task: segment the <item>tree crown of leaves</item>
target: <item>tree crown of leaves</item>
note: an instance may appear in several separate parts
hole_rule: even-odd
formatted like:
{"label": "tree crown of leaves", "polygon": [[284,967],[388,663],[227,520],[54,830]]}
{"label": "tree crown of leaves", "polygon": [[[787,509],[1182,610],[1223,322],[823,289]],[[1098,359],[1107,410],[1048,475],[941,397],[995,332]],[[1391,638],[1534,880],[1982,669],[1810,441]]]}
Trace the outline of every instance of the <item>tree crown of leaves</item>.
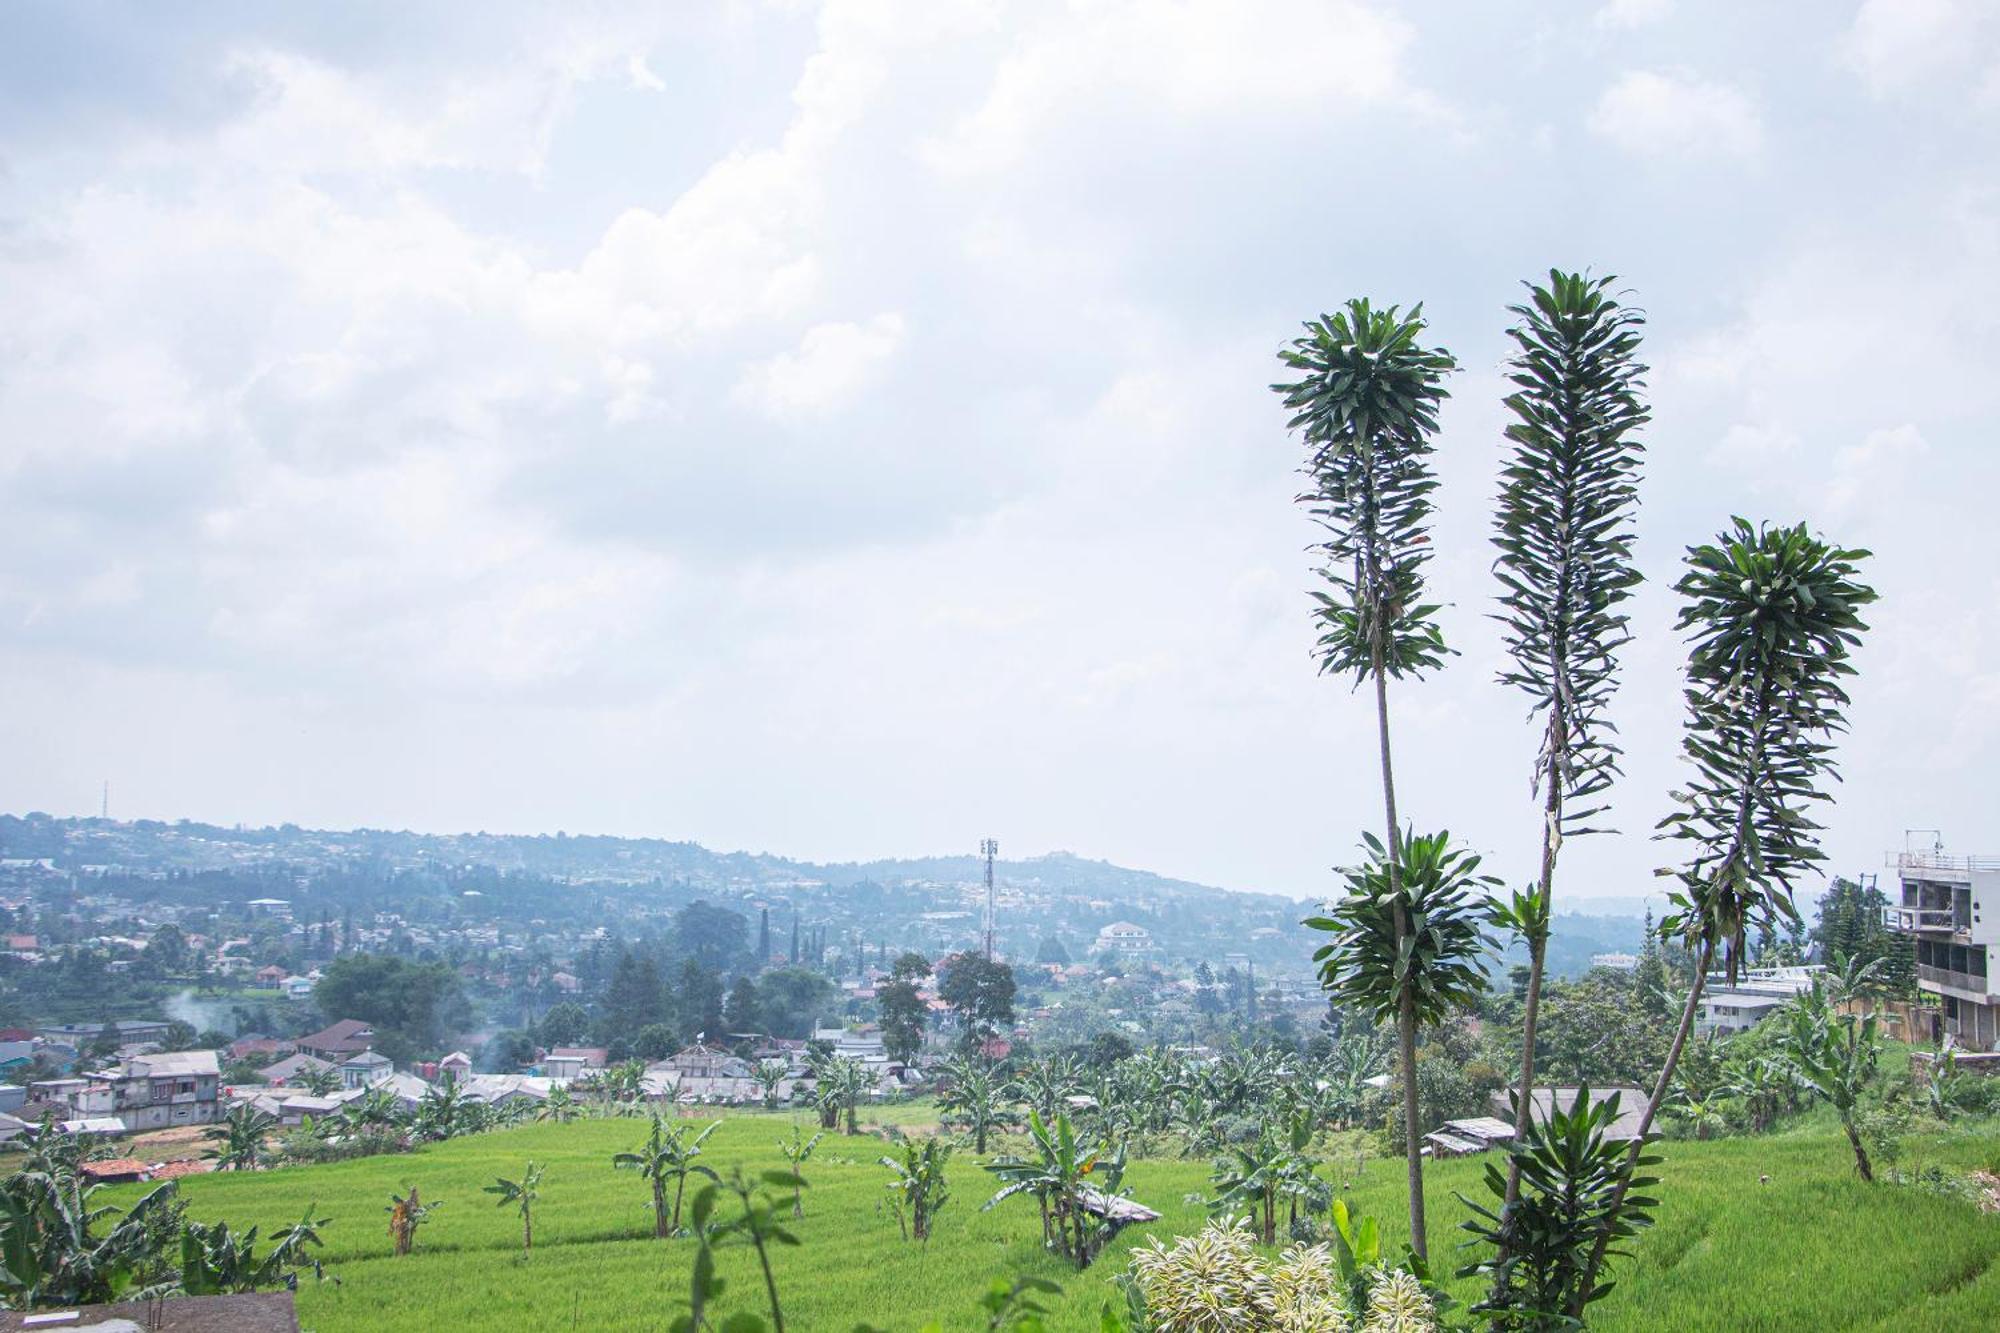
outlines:
{"label": "tree crown of leaves", "polygon": [[1446,651],[1432,605],[1423,604],[1423,568],[1429,557],[1427,528],[1436,481],[1428,462],[1446,377],[1457,365],[1448,352],[1419,344],[1425,327],[1420,304],[1405,314],[1396,305],[1378,309],[1357,298],[1340,310],[1305,324],[1304,333],[1278,354],[1302,378],[1272,386],[1292,413],[1288,427],[1301,433],[1309,452],[1303,470],[1309,488],[1297,498],[1328,535],[1316,548],[1325,558],[1320,574],[1328,589],[1315,591],[1322,671],[1362,676],[1377,667],[1394,677],[1438,667]]}
{"label": "tree crown of leaves", "polygon": [[1687,861],[1670,873],[1680,883],[1662,931],[1726,948],[1734,971],[1748,926],[1798,921],[1792,895],[1796,877],[1823,861],[1810,809],[1831,797],[1825,783],[1838,777],[1831,739],[1845,729],[1845,678],[1855,673],[1849,658],[1866,626],[1858,614],[1877,594],[1856,578],[1866,551],[1839,548],[1809,534],[1804,525],[1755,527],[1739,517],[1716,543],[1690,548],[1676,590],[1684,600],[1677,624],[1691,643],[1684,696],[1688,715],[1682,751],[1694,774],[1675,798],[1680,807],[1660,822],[1656,836],[1689,844]]}
{"label": "tree crown of leaves", "polygon": [[[1507,332],[1516,349],[1508,364],[1511,455],[1505,464],[1494,523],[1505,642],[1514,661],[1499,679],[1526,692],[1546,725],[1535,768],[1536,783],[1553,782],[1558,801],[1601,794],[1617,774],[1618,751],[1605,710],[1616,684],[1616,651],[1630,638],[1622,606],[1641,579],[1631,556],[1642,448],[1636,434],[1651,418],[1640,396],[1646,367],[1637,360],[1644,314],[1615,301],[1608,290],[1615,280],[1551,270],[1547,286],[1529,285],[1529,302],[1508,307],[1518,322]],[[1583,823],[1602,807],[1573,810],[1560,807],[1563,835],[1591,832]]]}
{"label": "tree crown of leaves", "polygon": [[[1348,891],[1324,916],[1307,919],[1307,926],[1333,933],[1334,939],[1315,952],[1323,986],[1333,1004],[1385,1020],[1395,1016],[1404,990],[1410,990],[1419,1023],[1438,1023],[1454,1010],[1474,1004],[1486,983],[1478,960],[1494,943],[1483,928],[1491,910],[1489,895],[1499,880],[1479,873],[1480,858],[1464,848],[1454,848],[1446,831],[1401,839],[1400,892],[1392,891],[1387,852],[1373,835],[1364,836],[1365,861],[1341,872]],[[1394,915],[1399,901],[1408,915],[1408,931],[1399,938]]]}

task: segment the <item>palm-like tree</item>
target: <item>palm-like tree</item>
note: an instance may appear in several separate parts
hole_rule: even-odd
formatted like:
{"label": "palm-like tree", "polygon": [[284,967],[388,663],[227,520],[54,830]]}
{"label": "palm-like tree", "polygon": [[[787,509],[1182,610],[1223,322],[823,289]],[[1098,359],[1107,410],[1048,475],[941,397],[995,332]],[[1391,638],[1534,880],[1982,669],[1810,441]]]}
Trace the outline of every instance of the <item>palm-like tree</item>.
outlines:
{"label": "palm-like tree", "polygon": [[[1409,1018],[1421,1025],[1437,1024],[1453,1012],[1473,1005],[1486,984],[1479,960],[1493,943],[1483,928],[1492,907],[1487,893],[1498,881],[1480,873],[1480,857],[1453,845],[1447,832],[1402,838],[1400,866],[1371,835],[1364,838],[1365,861],[1342,872],[1348,891],[1323,917],[1310,918],[1306,924],[1335,936],[1315,953],[1322,986],[1335,1004],[1379,1020]],[[1405,1131],[1421,1144],[1421,1123],[1412,1119]],[[1411,1114],[1407,1087],[1404,1100],[1406,1116]]]}
{"label": "palm-like tree", "polygon": [[204,1131],[203,1138],[218,1146],[209,1153],[217,1162],[217,1170],[254,1171],[261,1164],[265,1140],[277,1125],[276,1119],[246,1102],[234,1108],[223,1120]]}
{"label": "palm-like tree", "polygon": [[535,1108],[535,1120],[552,1120],[559,1125],[565,1125],[583,1114],[583,1103],[578,1101],[575,1094],[561,1083],[549,1089],[549,1095],[542,1099],[542,1104]]}
{"label": "palm-like tree", "polygon": [[946,1065],[944,1085],[937,1096],[944,1123],[972,1134],[976,1154],[985,1155],[989,1133],[1012,1124],[1013,1116],[1007,1104],[1003,1084],[990,1064],[962,1057]]}
{"label": "palm-like tree", "polygon": [[350,1132],[393,1127],[401,1120],[402,1115],[395,1097],[384,1088],[370,1088],[359,1097],[351,1100],[342,1106],[340,1114],[343,1129]]}
{"label": "palm-like tree", "polygon": [[[1630,637],[1623,605],[1640,579],[1631,554],[1641,446],[1636,437],[1650,416],[1640,397],[1646,367],[1637,360],[1643,316],[1607,294],[1613,280],[1551,270],[1547,287],[1531,285],[1529,302],[1509,308],[1519,321],[1507,334],[1517,347],[1508,369],[1515,391],[1504,401],[1515,419],[1504,432],[1515,448],[1505,467],[1495,522],[1501,616],[1512,661],[1500,679],[1525,691],[1542,726],[1533,779],[1543,798],[1539,879],[1531,892],[1517,895],[1501,922],[1519,932],[1529,948],[1529,969],[1522,1010],[1523,1044],[1515,1104],[1516,1137],[1525,1136],[1532,1113],[1536,1035],[1557,860],[1564,839],[1595,831],[1589,825],[1619,770],[1606,709],[1616,685],[1617,651]],[[1520,1158],[1508,1166],[1509,1202],[1519,1190]]]}
{"label": "palm-like tree", "polygon": [[1705,1088],[1696,1088],[1683,1084],[1676,1089],[1673,1105],[1676,1113],[1689,1126],[1697,1140],[1707,1140],[1720,1128],[1726,1126],[1731,1103],[1739,1097],[1741,1090],[1734,1085],[1724,1083]]}
{"label": "palm-like tree", "polygon": [[[1855,673],[1850,658],[1866,627],[1858,614],[1877,595],[1855,577],[1865,552],[1834,547],[1799,527],[1755,527],[1738,518],[1716,543],[1690,549],[1677,591],[1684,600],[1677,625],[1690,636],[1683,751],[1693,773],[1675,811],[1660,822],[1659,834],[1688,847],[1661,933],[1680,936],[1696,957],[1695,973],[1666,1060],[1644,1111],[1630,1154],[1633,1160],[1674,1084],[1675,1071],[1692,1029],[1705,979],[1718,949],[1725,953],[1733,979],[1748,925],[1797,921],[1793,883],[1823,860],[1811,811],[1829,797],[1825,784],[1836,775],[1832,739],[1845,729],[1845,679]],[[1568,1312],[1575,1319],[1592,1296],[1615,1226],[1607,1222]]]}
{"label": "palm-like tree", "polygon": [[1018,1194],[1033,1194],[1041,1208],[1044,1242],[1080,1269],[1086,1267],[1109,1232],[1091,1209],[1101,1198],[1116,1195],[1122,1183],[1124,1156],[1122,1146],[1115,1151],[1101,1139],[1081,1140],[1067,1114],[1058,1114],[1052,1127],[1031,1110],[1027,1128],[1036,1157],[1001,1156],[984,1167],[1005,1184],[982,1208],[983,1212]]}
{"label": "palm-like tree", "polygon": [[83,1145],[45,1118],[40,1129],[24,1136],[29,1152],[16,1171],[0,1180],[0,1292],[12,1308],[103,1303],[118,1299],[139,1271],[157,1259],[160,1234],[155,1220],[165,1213],[177,1188],[173,1182],[162,1183],[139,1200],[103,1233],[97,1225],[116,1210],[92,1202],[100,1187],[82,1173]]}
{"label": "palm-like tree", "polygon": [[497,1195],[496,1206],[504,1208],[511,1205],[517,1207],[522,1221],[524,1255],[532,1249],[532,1207],[539,1198],[539,1190],[544,1168],[530,1160],[519,1180],[496,1178],[495,1184],[484,1188],[484,1192]]}
{"label": "palm-like tree", "polygon": [[[1328,590],[1316,593],[1321,671],[1373,681],[1394,939],[1400,946],[1410,927],[1400,898],[1401,826],[1396,800],[1387,696],[1388,679],[1415,676],[1440,665],[1447,650],[1435,619],[1436,606],[1423,602],[1433,473],[1428,460],[1446,376],[1456,365],[1449,353],[1419,344],[1425,328],[1420,305],[1405,316],[1397,307],[1376,310],[1366,300],[1353,300],[1341,311],[1312,322],[1279,357],[1300,379],[1275,386],[1306,442],[1308,490],[1299,498],[1326,533],[1320,575]],[[1405,1095],[1412,1243],[1419,1256],[1427,1254],[1415,1077],[1416,1015],[1404,1011],[1396,1016]]]}
{"label": "palm-like tree", "polygon": [[393,1254],[403,1256],[412,1252],[417,1231],[433,1212],[441,1207],[441,1201],[425,1203],[421,1200],[417,1186],[411,1185],[406,1196],[397,1196],[392,1191],[392,1201],[387,1210],[390,1214],[389,1232],[392,1240]]}
{"label": "palm-like tree", "polygon": [[[636,1169],[651,1185],[656,1239],[679,1233],[682,1201],[688,1176],[701,1175],[712,1181],[720,1179],[713,1170],[696,1162],[705,1141],[722,1122],[715,1121],[691,1137],[686,1126],[673,1123],[655,1113],[646,1142],[639,1149],[614,1155],[614,1167]],[[672,1209],[668,1208],[667,1195],[668,1181],[673,1183]]]}

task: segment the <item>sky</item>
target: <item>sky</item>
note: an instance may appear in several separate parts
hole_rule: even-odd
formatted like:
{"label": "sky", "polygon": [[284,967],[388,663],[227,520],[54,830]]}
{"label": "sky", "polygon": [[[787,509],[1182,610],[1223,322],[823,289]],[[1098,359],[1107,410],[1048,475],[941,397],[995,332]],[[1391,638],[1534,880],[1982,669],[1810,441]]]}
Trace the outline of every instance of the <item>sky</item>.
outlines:
{"label": "sky", "polygon": [[1993,517],[2000,494],[2000,8],[1970,0],[1387,4],[1348,0],[606,4],[126,5],[25,0],[0,15],[0,809],[111,814],[252,823],[664,836],[827,861],[970,850],[989,835],[1011,856],[1061,849],[1235,888],[1319,895],[1379,817],[1372,708],[1312,660],[1310,523],[1293,506],[1301,450],[1269,385],[1299,323],[1353,296],[1424,306],[1432,338],[1460,358],[1441,428],[1433,584],[1457,658],[1392,695],[1402,811],[1420,827],[1451,829],[1511,882],[1531,874],[1538,837],[1526,700],[1501,687],[1490,542],[1509,304],[1553,265],[1611,275],[1646,316],[1652,409],[1637,556],[1645,575],[1615,714],[1627,753],[1611,834],[1570,844],[1558,893],[1578,899],[1645,894],[1671,852],[1649,836],[1682,774],[1673,584],[1683,551],[1742,514],[1867,548],[1878,590],[1824,842],[1837,871],[1876,871],[1912,828],[1940,829],[1948,851],[2000,851],[2000,574]]}

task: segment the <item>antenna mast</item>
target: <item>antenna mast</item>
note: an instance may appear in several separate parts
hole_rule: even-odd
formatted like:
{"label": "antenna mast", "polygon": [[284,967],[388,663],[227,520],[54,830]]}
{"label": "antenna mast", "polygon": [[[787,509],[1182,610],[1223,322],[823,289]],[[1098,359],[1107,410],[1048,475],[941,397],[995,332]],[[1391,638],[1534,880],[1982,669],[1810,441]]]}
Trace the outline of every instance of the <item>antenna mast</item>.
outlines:
{"label": "antenna mast", "polygon": [[987,959],[992,960],[994,952],[995,916],[994,876],[994,859],[999,849],[997,840],[989,838],[981,840],[980,851],[985,859],[985,889],[984,952]]}

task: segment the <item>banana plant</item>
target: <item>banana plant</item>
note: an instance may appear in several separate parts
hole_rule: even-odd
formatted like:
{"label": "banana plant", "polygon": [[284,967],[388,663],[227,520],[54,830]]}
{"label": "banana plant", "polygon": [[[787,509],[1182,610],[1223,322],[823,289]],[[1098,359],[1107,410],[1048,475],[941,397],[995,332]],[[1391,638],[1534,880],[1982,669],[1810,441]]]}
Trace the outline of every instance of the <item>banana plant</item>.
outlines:
{"label": "banana plant", "polygon": [[483,1192],[497,1195],[496,1207],[516,1206],[522,1221],[524,1255],[532,1250],[532,1207],[539,1199],[539,1190],[544,1168],[529,1159],[522,1177],[518,1181],[498,1177],[493,1185],[485,1187]]}
{"label": "banana plant", "polygon": [[1881,1046],[1876,1015],[1837,1014],[1823,987],[1816,984],[1813,990],[1790,1005],[1782,1057],[1800,1087],[1833,1105],[1855,1156],[1856,1170],[1863,1181],[1874,1182],[1873,1166],[1857,1126],[1856,1113],[1868,1090],[1878,1081]]}
{"label": "banana plant", "polygon": [[803,1187],[803,1179],[800,1175],[801,1168],[809,1160],[824,1137],[824,1131],[816,1132],[808,1140],[795,1122],[791,1130],[790,1139],[778,1141],[779,1151],[786,1161],[791,1173],[799,1182],[793,1193],[793,1216],[796,1221],[803,1218],[801,1191]]}
{"label": "banana plant", "polygon": [[[690,1137],[687,1126],[669,1122],[663,1115],[653,1114],[647,1140],[636,1150],[616,1154],[613,1159],[614,1168],[637,1169],[650,1184],[655,1238],[663,1238],[680,1233],[682,1204],[687,1181],[690,1175],[701,1175],[712,1181],[720,1179],[712,1169],[697,1162],[706,1140],[722,1123],[718,1120]],[[669,1181],[673,1188],[671,1208],[666,1198]]]}
{"label": "banana plant", "polygon": [[903,1140],[900,1155],[883,1155],[877,1160],[893,1174],[887,1187],[891,1193],[892,1205],[905,1241],[928,1242],[934,1217],[950,1199],[947,1165],[952,1151],[951,1144],[935,1137]]}
{"label": "banana plant", "polygon": [[261,1258],[255,1252],[259,1229],[255,1226],[233,1235],[225,1221],[206,1224],[190,1220],[184,1223],[181,1240],[181,1285],[186,1294],[193,1296],[252,1292],[281,1284],[295,1285],[300,1271],[310,1270],[318,1280],[328,1280],[322,1264],[311,1252],[324,1247],[320,1230],[331,1221],[327,1218],[315,1218],[316,1204],[312,1204],[299,1221],[277,1232]]}
{"label": "banana plant", "polygon": [[1068,1115],[1059,1113],[1052,1126],[1031,1109],[1028,1122],[1029,1135],[1036,1157],[1009,1155],[997,1158],[983,1168],[1005,1184],[981,1209],[986,1211],[1017,1195],[1032,1194],[1041,1209],[1044,1243],[1081,1270],[1086,1267],[1110,1232],[1091,1207],[1119,1193],[1126,1161],[1122,1145],[1116,1149],[1101,1139],[1081,1141]]}
{"label": "banana plant", "polygon": [[219,1123],[203,1131],[203,1138],[216,1145],[209,1153],[216,1161],[218,1170],[248,1171],[257,1169],[263,1160],[266,1137],[277,1127],[277,1119],[246,1102],[237,1106]]}
{"label": "banana plant", "polygon": [[974,1152],[984,1156],[990,1134],[1014,1125],[1016,1117],[1006,1100],[1005,1087],[988,1063],[960,1057],[947,1064],[938,1100],[945,1124],[972,1134]]}

